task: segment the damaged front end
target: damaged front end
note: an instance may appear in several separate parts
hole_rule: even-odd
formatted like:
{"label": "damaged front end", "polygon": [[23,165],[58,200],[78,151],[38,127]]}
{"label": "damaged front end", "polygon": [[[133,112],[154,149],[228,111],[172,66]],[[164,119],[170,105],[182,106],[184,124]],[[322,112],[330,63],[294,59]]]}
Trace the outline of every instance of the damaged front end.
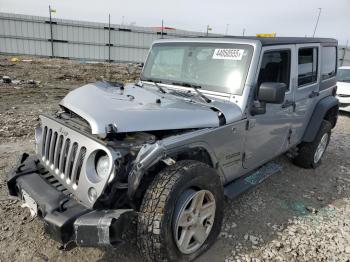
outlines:
{"label": "damaged front end", "polygon": [[[43,219],[46,231],[56,240],[67,246],[101,246],[115,245],[121,241],[128,224],[134,219],[136,211],[141,203],[144,192],[152,179],[164,166],[172,164],[171,150],[176,151],[175,161],[183,159],[209,158],[199,149],[189,149],[186,141],[190,141],[190,133],[221,125],[217,112],[206,105],[174,98],[166,100],[160,105],[153,103],[157,96],[152,92],[131,86],[124,89],[140,99],[137,103],[133,100],[126,100],[111,85],[93,86],[89,88],[103,100],[107,116],[99,109],[94,111],[86,101],[92,102],[92,95],[82,104],[86,117],[69,108],[75,95],[82,91],[86,96],[88,86],[72,93],[61,105],[62,110],[54,117],[40,116],[41,126],[37,128],[35,137],[37,154],[32,156],[24,155],[21,159],[17,169],[10,174],[8,180],[8,188],[11,195],[20,197],[33,214]],[[189,137],[182,141],[180,148],[177,139],[182,140],[187,133]],[[143,94],[147,95],[147,101],[141,101]],[[180,153],[184,148],[191,153]],[[118,116],[115,122],[111,120],[114,115]],[[168,121],[160,121],[156,118],[165,119]]]}
{"label": "damaged front end", "polygon": [[53,239],[63,244],[65,248],[70,248],[76,246],[111,246],[123,241],[124,230],[128,227],[124,226],[131,221],[135,215],[131,209],[105,210],[94,210],[84,205],[66,192],[62,192],[54,187],[55,180],[41,163],[37,155],[29,156],[25,153],[20,159],[18,167],[9,175],[7,183],[10,195],[17,196],[27,202],[29,197],[31,201],[31,206],[36,205],[36,215],[44,221],[44,229]]}
{"label": "damaged front end", "polygon": [[135,218],[139,199],[135,200],[134,196],[140,185],[140,181],[147,170],[164,156],[165,150],[156,139],[156,135],[144,132],[124,133],[109,132],[104,139],[93,136],[82,122],[83,120],[75,118],[69,111],[65,111],[53,118],[46,116],[40,116],[41,124],[36,130],[36,155],[23,154],[16,169],[9,174],[7,184],[10,195],[19,197],[30,210],[33,216],[37,216],[43,220],[45,231],[55,240],[63,244],[66,249],[76,246],[113,246],[123,241]]}
{"label": "damaged front end", "polygon": [[109,143],[95,138],[78,130],[70,125],[66,125],[62,119],[55,119],[41,115],[41,127],[36,130],[36,138],[37,154],[31,156],[24,154],[21,158],[16,169],[9,174],[7,182],[9,194],[20,198],[25,202],[25,206],[29,208],[33,216],[37,216],[43,220],[45,230],[52,238],[61,243],[66,247],[77,246],[110,246],[121,242],[128,224],[134,219],[135,213],[131,207],[133,206],[127,199],[127,189],[124,175],[131,169],[131,163],[132,155],[121,147],[119,151]]}

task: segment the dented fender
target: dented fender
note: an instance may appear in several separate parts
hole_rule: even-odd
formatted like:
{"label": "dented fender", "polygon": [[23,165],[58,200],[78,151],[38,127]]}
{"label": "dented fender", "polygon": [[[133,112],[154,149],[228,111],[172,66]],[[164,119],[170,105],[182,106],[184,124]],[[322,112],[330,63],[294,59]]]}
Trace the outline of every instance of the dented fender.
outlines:
{"label": "dented fender", "polygon": [[[214,167],[218,172],[222,180],[224,181],[224,174],[222,169],[218,165],[218,160],[216,154],[211,148],[209,144],[205,143],[203,137],[211,134],[216,129],[202,129],[191,132],[166,138],[164,140],[160,140],[153,144],[145,144],[139,152],[136,158],[132,169],[128,177],[128,195],[130,199],[132,199],[139,186],[142,179],[146,171],[151,167],[160,161],[163,161],[167,164],[166,158],[172,157],[177,154],[188,150],[192,150],[195,148],[201,148],[207,152]],[[216,140],[215,136],[211,139]]]}
{"label": "dented fender", "polygon": [[153,144],[146,144],[142,147],[137,156],[133,167],[129,175],[128,180],[128,196],[132,199],[136,191],[139,186],[141,181],[144,174],[147,169],[155,164],[162,159],[166,157],[166,150],[162,142],[160,141]]}

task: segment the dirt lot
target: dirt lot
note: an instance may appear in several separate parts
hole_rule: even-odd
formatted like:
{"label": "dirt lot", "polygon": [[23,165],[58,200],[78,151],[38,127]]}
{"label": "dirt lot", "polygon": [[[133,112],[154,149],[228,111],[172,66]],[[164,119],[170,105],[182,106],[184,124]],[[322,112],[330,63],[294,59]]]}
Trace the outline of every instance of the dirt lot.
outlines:
{"label": "dirt lot", "polygon": [[[324,157],[322,166],[316,170],[306,170],[293,166],[287,158],[283,156],[274,161],[282,166],[283,171],[267,179],[264,183],[235,200],[225,200],[225,216],[221,236],[215,245],[197,261],[350,261],[350,115],[341,115],[337,126],[333,133],[332,140]],[[91,248],[77,248],[68,252],[60,250],[59,245],[44,235],[41,222],[36,219],[32,220],[27,210],[20,207],[20,202],[7,196],[5,180],[6,175],[15,164],[18,155],[23,151],[33,152],[33,129],[37,123],[38,114],[55,112],[58,102],[67,92],[88,82],[94,82],[102,79],[116,81],[131,81],[137,77],[140,68],[130,65],[82,64],[76,61],[26,58],[19,58],[32,61],[11,62],[8,57],[0,56],[0,76],[8,76],[17,81],[13,84],[0,83],[0,261],[142,261],[136,251],[134,234],[130,234],[128,243],[118,246],[115,250]]]}

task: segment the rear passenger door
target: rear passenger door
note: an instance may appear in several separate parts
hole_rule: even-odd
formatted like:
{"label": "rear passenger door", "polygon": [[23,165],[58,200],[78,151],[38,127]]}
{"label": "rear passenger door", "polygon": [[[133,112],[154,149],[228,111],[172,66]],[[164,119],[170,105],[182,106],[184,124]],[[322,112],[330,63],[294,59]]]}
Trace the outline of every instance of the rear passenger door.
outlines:
{"label": "rear passenger door", "polygon": [[311,116],[319,95],[319,86],[320,70],[319,66],[320,56],[320,44],[301,44],[296,46],[296,60],[295,69],[296,75],[293,76],[292,87],[294,94],[295,109],[291,139],[291,145],[297,144],[301,140],[306,126]]}

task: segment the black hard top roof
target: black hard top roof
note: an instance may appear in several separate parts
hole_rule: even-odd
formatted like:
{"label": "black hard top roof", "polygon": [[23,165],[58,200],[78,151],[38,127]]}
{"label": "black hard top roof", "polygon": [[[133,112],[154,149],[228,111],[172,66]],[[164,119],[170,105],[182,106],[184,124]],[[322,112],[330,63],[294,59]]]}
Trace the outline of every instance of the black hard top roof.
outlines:
{"label": "black hard top roof", "polygon": [[220,38],[228,40],[229,39],[240,39],[253,40],[260,41],[263,46],[279,45],[286,44],[295,44],[316,43],[321,43],[333,45],[337,45],[338,43],[339,42],[335,39],[329,38],[324,38],[302,37],[265,37],[245,36],[211,36],[207,37],[203,37],[203,38],[214,39]]}

